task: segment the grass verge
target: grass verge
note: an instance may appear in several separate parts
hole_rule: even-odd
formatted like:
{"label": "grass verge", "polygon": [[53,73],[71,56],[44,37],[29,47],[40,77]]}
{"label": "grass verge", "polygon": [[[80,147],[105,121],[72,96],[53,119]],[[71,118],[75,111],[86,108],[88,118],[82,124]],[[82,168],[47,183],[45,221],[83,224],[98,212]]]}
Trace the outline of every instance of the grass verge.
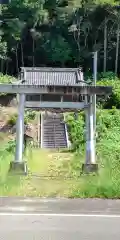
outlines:
{"label": "grass verge", "polygon": [[[81,167],[85,157],[83,145],[84,141],[84,138],[82,138],[84,131],[84,123],[83,118],[80,114],[76,122],[73,117],[69,115],[69,124],[71,131],[71,139],[73,143],[74,148],[75,152],[63,151],[53,151],[32,149],[27,149],[26,156],[28,162],[28,166],[29,172],[28,176],[11,176],[8,174],[9,164],[13,157],[11,149],[14,148],[12,144],[6,148],[9,150],[4,150],[4,146],[0,148],[0,195],[9,196],[21,196],[62,197],[69,197],[73,198],[76,197],[86,198],[90,197],[101,198],[120,198],[120,126],[120,115],[118,110],[114,109],[108,111],[104,110],[99,110],[97,117],[98,119],[97,130],[98,134],[97,143],[97,159],[99,167],[98,175],[93,174],[89,175],[81,175]],[[3,136],[0,137],[3,139]]]}
{"label": "grass verge", "polygon": [[[108,155],[108,150],[111,150],[105,148],[105,142],[103,141],[97,148],[98,152],[99,164],[99,171],[98,175],[81,175],[81,166],[84,159],[84,154],[73,153],[67,152],[59,152],[43,150],[28,150],[26,154],[28,161],[28,166],[29,172],[28,176],[23,176],[9,175],[8,171],[10,160],[13,159],[12,154],[6,154],[0,160],[0,196],[28,196],[51,197],[63,197],[76,198],[80,197],[83,198],[92,197],[109,198],[120,198],[120,177],[120,168],[117,163],[116,159],[111,158],[111,155]],[[107,150],[101,152],[101,148]]]}

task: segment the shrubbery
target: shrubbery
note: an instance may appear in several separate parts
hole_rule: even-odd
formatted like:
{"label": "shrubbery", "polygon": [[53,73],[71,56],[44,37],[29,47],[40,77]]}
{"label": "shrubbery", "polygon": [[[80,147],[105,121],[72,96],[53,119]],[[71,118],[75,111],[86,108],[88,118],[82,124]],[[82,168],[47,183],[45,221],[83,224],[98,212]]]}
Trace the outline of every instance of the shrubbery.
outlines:
{"label": "shrubbery", "polygon": [[[113,138],[114,144],[116,140],[117,141],[118,141],[118,137],[120,130],[120,115],[119,110],[118,110],[114,108],[112,109],[107,110],[99,109],[97,112],[97,142],[99,142],[104,139],[110,139],[110,135],[112,140]],[[85,126],[84,115],[83,113],[79,113],[78,116],[78,120],[75,120],[74,118],[74,114],[72,114],[68,115],[66,119],[69,131],[70,138],[74,150],[79,149],[85,142]]]}
{"label": "shrubbery", "polygon": [[[115,109],[104,110],[106,109],[98,109],[97,114],[97,132],[98,134],[96,146],[97,157],[96,157],[99,167],[99,175],[81,176],[80,180],[80,184],[76,185],[71,195],[73,197],[93,197],[116,198],[120,197],[120,139],[120,111],[114,108]],[[84,151],[85,147],[83,135],[85,132],[85,126],[84,121],[83,114],[80,113],[78,118],[80,122],[75,121],[73,115],[68,116],[68,123],[71,141],[73,145],[73,149],[76,150],[77,157],[72,160],[71,164],[72,172],[75,174],[81,172],[81,166],[84,161],[85,157],[85,153]]]}
{"label": "shrubbery", "polygon": [[10,140],[5,147],[5,151],[12,153],[15,151],[16,143],[16,141],[14,140]]}
{"label": "shrubbery", "polygon": [[78,119],[76,120],[75,121],[74,114],[71,114],[67,115],[66,119],[68,127],[69,134],[70,140],[72,144],[72,146],[74,150],[79,148],[79,146],[83,145],[84,141],[84,136],[85,124],[83,114],[79,113],[81,114],[78,114]]}
{"label": "shrubbery", "polygon": [[[36,113],[35,111],[25,111],[24,118],[24,124],[27,125],[30,121],[35,119]],[[15,114],[11,116],[10,117],[7,122],[8,125],[14,126],[15,125],[17,120],[18,114]]]}
{"label": "shrubbery", "polygon": [[[8,75],[4,75],[3,73],[0,73],[0,83],[4,83],[3,84],[7,83],[11,83],[17,81],[17,79],[12,76]],[[0,93],[0,96],[5,95],[7,95],[7,93]]]}
{"label": "shrubbery", "polygon": [[[18,115],[16,114],[15,114],[11,116],[10,117],[7,122],[8,125],[13,126],[16,124]],[[27,124],[28,122],[28,120],[25,116],[24,118],[24,124]]]}
{"label": "shrubbery", "polygon": [[36,112],[32,110],[27,110],[25,113],[25,117],[27,121],[34,120],[36,116]]}
{"label": "shrubbery", "polygon": [[107,73],[102,73],[98,75],[98,77],[99,81],[97,81],[97,85],[108,86],[113,86],[111,87],[113,88],[112,95],[107,98],[106,99],[106,100],[103,99],[99,102],[101,103],[103,108],[109,109],[113,107],[113,106],[119,109],[120,109],[120,79],[116,77],[115,77],[114,73],[109,72]]}
{"label": "shrubbery", "polygon": [[15,115],[10,116],[7,122],[8,125],[13,126],[16,124],[17,118],[17,114],[13,114]]}
{"label": "shrubbery", "polygon": [[9,75],[5,75],[2,73],[0,73],[0,83],[11,83],[16,81],[18,80],[14,77]]}

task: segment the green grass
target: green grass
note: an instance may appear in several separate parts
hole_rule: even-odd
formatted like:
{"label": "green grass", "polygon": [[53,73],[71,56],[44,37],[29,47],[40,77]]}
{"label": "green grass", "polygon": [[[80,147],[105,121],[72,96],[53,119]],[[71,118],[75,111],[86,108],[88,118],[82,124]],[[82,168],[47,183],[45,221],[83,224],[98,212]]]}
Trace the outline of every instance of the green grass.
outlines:
{"label": "green grass", "polygon": [[69,198],[78,197],[85,198],[89,197],[114,198],[120,198],[120,168],[117,163],[116,159],[112,159],[112,149],[109,156],[107,151],[107,149],[101,153],[101,149],[105,143],[104,140],[97,148],[98,152],[99,164],[99,171],[98,175],[81,175],[81,166],[84,159],[84,155],[82,154],[66,152],[59,152],[44,150],[28,150],[26,154],[28,161],[28,166],[29,172],[28,176],[22,176],[12,175],[8,173],[9,165],[10,161],[13,160],[13,155],[9,154],[7,156],[0,159],[0,195],[5,196],[29,196],[52,197],[71,197]]}
{"label": "green grass", "polygon": [[[9,165],[10,162],[13,157],[12,155],[8,154],[4,160],[5,161],[0,160],[0,165],[1,169],[0,174],[1,181],[0,182],[0,195],[9,196],[60,196],[64,195],[68,196],[69,193],[71,189],[72,185],[75,180],[68,180],[70,179],[65,180],[64,177],[68,177],[68,169],[69,163],[71,160],[73,156],[73,154],[67,152],[63,153],[59,153],[51,151],[33,150],[34,151],[28,150],[26,156],[28,160],[28,168],[29,172],[28,176],[22,176],[12,175],[8,173]],[[4,171],[1,170],[4,169]]]}
{"label": "green grass", "polygon": [[81,136],[83,132],[82,126],[84,126],[82,122],[80,127],[81,117],[78,125],[78,121],[73,123],[73,119],[71,116],[70,123],[72,133],[70,138],[74,140],[74,145],[76,152],[62,151],[57,151],[41,150],[33,149],[35,150],[27,149],[25,158],[27,159],[28,163],[28,168],[29,172],[28,176],[19,176],[8,173],[10,161],[14,159],[14,155],[11,150],[14,145],[10,144],[7,148],[9,150],[4,150],[4,144],[0,146],[0,195],[9,196],[27,196],[68,197],[76,197],[86,198],[90,197],[101,198],[120,198],[120,128],[120,115],[118,110],[113,109],[113,110],[106,111],[100,110],[97,117],[98,119],[97,130],[98,134],[97,143],[97,161],[99,166],[99,170],[98,174],[94,174],[86,175],[81,174],[81,168],[85,158],[84,149],[83,144],[84,140],[83,138],[81,142]]}

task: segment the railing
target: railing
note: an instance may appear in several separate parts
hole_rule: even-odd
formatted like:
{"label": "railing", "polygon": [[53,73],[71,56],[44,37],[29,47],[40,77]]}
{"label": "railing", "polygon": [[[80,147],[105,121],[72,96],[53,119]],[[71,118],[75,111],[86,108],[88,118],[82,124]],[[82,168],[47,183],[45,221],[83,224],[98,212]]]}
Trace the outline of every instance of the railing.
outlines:
{"label": "railing", "polygon": [[41,113],[41,129],[40,127],[41,131],[41,149],[43,146],[43,113]]}
{"label": "railing", "polygon": [[65,121],[65,114],[62,116],[64,116],[64,120],[65,128],[66,139],[67,143],[67,147],[70,148],[71,144],[70,140],[69,142],[69,137],[68,132],[67,125]]}
{"label": "railing", "polygon": [[41,129],[41,125],[40,127],[41,121],[41,114],[39,112],[37,118],[38,116],[38,122],[37,126],[38,124],[37,128],[38,127],[37,131],[37,135],[38,147],[40,147],[40,143],[41,139],[40,140]]}

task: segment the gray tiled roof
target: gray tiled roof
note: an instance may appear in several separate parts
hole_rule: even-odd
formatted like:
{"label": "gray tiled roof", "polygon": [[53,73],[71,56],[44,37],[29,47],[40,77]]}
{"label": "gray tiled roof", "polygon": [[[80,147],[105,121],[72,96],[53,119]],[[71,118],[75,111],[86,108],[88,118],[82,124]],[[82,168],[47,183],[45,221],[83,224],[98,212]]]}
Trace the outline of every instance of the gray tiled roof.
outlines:
{"label": "gray tiled roof", "polygon": [[25,84],[38,85],[68,85],[70,86],[78,84],[82,86],[85,85],[84,82],[80,81],[82,73],[81,73],[80,69],[76,68],[21,68],[21,71],[24,72],[23,79],[24,77],[25,83]]}

